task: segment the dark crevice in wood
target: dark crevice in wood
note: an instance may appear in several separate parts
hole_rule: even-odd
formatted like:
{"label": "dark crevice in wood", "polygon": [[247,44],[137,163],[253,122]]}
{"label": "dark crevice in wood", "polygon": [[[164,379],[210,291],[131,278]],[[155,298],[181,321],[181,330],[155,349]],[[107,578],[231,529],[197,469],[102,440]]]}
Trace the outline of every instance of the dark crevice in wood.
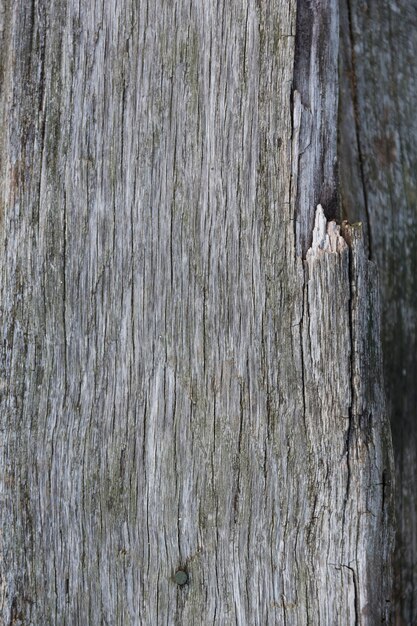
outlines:
{"label": "dark crevice in wood", "polygon": [[304,324],[307,324],[308,329],[309,318],[308,309],[308,268],[307,263],[303,260],[303,284],[302,305],[301,318],[299,326],[300,330],[300,347],[301,365],[302,387],[303,416],[304,427],[306,425],[306,402],[305,371],[306,366],[305,362],[303,341],[304,333]]}
{"label": "dark crevice in wood", "polygon": [[359,616],[360,614],[360,610],[358,588],[357,577],[356,573],[354,569],[348,565],[342,564],[342,567],[344,567],[351,571],[352,575],[354,590],[354,595],[355,617],[355,621],[353,626],[361,626],[361,621]]}
{"label": "dark crevice in wood", "polygon": [[350,43],[350,64],[351,78],[350,82],[354,115],[355,129],[354,128],[358,155],[358,162],[360,170],[361,185],[364,205],[367,221],[366,233],[367,239],[366,245],[368,253],[368,258],[372,260],[372,244],[371,223],[369,213],[367,194],[367,190],[363,158],[363,151],[361,143],[361,128],[359,116],[359,108],[357,88],[356,63],[355,42],[353,29],[351,4],[350,0],[345,0],[347,9],[349,37]]}
{"label": "dark crevice in wood", "polygon": [[350,457],[351,453],[352,436],[354,435],[355,423],[354,411],[355,397],[356,394],[354,382],[354,366],[355,352],[354,331],[353,308],[354,285],[352,249],[349,245],[349,324],[349,325],[350,355],[350,387],[351,401],[349,409],[349,423],[346,435],[347,477],[345,501],[345,505],[343,513],[343,527],[345,523],[345,518],[346,504],[349,497],[351,482],[351,461]]}

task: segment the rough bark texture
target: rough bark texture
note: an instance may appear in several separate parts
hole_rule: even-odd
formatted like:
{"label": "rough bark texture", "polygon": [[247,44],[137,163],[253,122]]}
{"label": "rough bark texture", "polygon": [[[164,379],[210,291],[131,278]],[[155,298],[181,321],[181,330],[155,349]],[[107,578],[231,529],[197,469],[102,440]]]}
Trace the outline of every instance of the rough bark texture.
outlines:
{"label": "rough bark texture", "polygon": [[[0,282],[2,326],[0,433],[0,614],[3,624],[220,624],[322,624],[374,624],[389,620],[392,534],[391,451],[382,382],[377,285],[374,264],[366,259],[360,228],[328,222],[317,202],[321,199],[329,216],[334,212],[337,97],[338,11],[335,2],[303,3],[279,0],[97,2],[3,0],[1,16],[2,132],[0,139],[2,209]],[[188,583],[179,587],[173,576],[179,567],[187,571]]]}
{"label": "rough bark texture", "polygon": [[417,623],[417,491],[415,487],[417,471],[417,161],[417,36],[417,4],[408,0],[371,0],[365,3],[357,0],[345,0],[341,7],[340,167],[340,176],[344,213],[350,221],[359,219],[363,222],[369,254],[380,269],[382,302],[382,337],[386,391],[391,419],[396,467],[396,504],[397,532],[395,556],[395,624],[406,626]]}

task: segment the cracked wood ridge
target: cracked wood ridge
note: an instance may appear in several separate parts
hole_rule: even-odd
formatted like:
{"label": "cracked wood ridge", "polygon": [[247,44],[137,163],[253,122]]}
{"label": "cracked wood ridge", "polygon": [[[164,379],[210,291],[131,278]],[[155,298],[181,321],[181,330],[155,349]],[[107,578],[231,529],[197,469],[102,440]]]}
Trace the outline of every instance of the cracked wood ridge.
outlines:
{"label": "cracked wood ridge", "polygon": [[392,536],[392,458],[382,382],[377,271],[365,252],[360,227],[326,220],[335,214],[336,178],[338,11],[335,2],[312,3],[292,0],[144,1],[4,0],[0,14],[1,63],[0,124],[0,294],[2,331],[0,382],[0,621],[1,625],[159,625],[370,625],[389,620]]}

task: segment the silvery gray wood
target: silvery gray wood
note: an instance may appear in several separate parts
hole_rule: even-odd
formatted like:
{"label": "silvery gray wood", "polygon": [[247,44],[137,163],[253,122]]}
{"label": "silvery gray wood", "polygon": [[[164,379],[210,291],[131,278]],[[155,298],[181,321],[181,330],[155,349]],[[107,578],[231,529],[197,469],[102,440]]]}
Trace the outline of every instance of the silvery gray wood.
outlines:
{"label": "silvery gray wood", "polygon": [[[1,15],[1,197],[2,205],[0,295],[2,326],[0,434],[0,613],[3,624],[220,624],[370,624],[389,618],[392,537],[391,448],[382,384],[376,270],[365,254],[360,229],[328,222],[318,203],[316,175],[325,178],[336,153],[335,133],[337,80],[338,18],[334,3],[316,3],[311,15],[318,29],[297,54],[310,54],[312,75],[296,56],[296,5],[294,1],[144,2],[3,1]],[[189,583],[180,588],[173,579],[178,567],[188,571]],[[319,87],[329,83],[333,96],[327,101]],[[314,146],[305,143],[309,119]]]}
{"label": "silvery gray wood", "polygon": [[370,1],[366,3],[350,0],[342,3],[341,28],[340,143],[340,176],[344,214],[350,219],[363,221],[369,253],[380,269],[382,306],[382,343],[384,355],[384,376],[391,422],[396,463],[396,502],[397,532],[395,554],[395,624],[414,624],[417,620],[417,495],[416,487],[417,459],[417,337],[417,143],[417,62],[417,4],[408,0]]}

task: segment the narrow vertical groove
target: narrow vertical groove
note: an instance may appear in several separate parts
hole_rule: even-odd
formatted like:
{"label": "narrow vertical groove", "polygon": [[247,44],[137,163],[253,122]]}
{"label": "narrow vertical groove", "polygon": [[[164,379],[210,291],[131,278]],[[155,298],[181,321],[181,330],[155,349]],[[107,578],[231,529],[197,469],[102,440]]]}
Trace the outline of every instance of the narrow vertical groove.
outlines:
{"label": "narrow vertical groove", "polygon": [[366,231],[368,240],[367,247],[369,258],[372,261],[372,234],[367,195],[367,190],[362,151],[361,140],[360,118],[358,98],[357,88],[356,67],[356,62],[355,41],[353,28],[351,4],[350,0],[345,0],[347,8],[350,45],[350,57],[352,77],[350,82],[351,86],[354,112],[355,130],[355,134],[358,153],[358,162],[360,170],[361,184],[364,206],[367,219],[367,227]]}

